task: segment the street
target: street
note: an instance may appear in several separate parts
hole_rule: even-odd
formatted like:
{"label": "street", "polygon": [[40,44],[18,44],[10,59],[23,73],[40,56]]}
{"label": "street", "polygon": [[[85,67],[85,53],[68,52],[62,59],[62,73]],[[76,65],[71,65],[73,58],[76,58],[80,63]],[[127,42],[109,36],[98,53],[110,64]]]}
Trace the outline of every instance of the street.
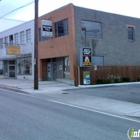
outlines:
{"label": "street", "polygon": [[0,90],[0,140],[119,140],[128,140],[127,133],[128,129],[133,128],[136,130],[140,130],[140,123],[138,122],[111,116],[84,109],[69,106],[53,102],[26,94],[21,94],[14,92]]}
{"label": "street", "polygon": [[67,90],[68,93],[73,94],[87,95],[92,97],[93,96],[105,98],[119,100],[119,101],[123,101],[133,103],[140,104],[140,84],[133,84],[131,85],[115,86],[104,87],[94,88],[89,88],[74,90]]}

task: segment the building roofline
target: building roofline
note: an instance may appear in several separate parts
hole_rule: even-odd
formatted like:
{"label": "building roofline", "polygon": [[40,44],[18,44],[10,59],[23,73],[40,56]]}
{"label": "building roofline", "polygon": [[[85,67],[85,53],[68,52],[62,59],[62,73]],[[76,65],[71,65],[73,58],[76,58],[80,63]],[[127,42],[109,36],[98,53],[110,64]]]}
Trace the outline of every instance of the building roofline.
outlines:
{"label": "building roofline", "polygon": [[74,6],[73,3],[68,3],[70,4],[67,4],[54,10],[42,15],[43,16],[41,16],[37,18],[42,18],[42,17],[51,13],[59,10],[71,5]]}
{"label": "building roofline", "polygon": [[0,32],[0,34],[1,34],[9,30],[11,30],[18,27],[29,23],[29,22],[33,22],[34,20],[34,19],[29,21],[25,21],[25,22],[15,26],[7,29],[3,31]]}
{"label": "building roofline", "polygon": [[80,6],[73,5],[75,6],[73,7],[76,7],[84,9],[92,10],[97,12],[101,12],[109,14],[111,14],[119,16],[127,17],[131,18],[140,19],[140,18],[126,15],[120,14],[109,12],[104,11],[100,10],[93,9]]}

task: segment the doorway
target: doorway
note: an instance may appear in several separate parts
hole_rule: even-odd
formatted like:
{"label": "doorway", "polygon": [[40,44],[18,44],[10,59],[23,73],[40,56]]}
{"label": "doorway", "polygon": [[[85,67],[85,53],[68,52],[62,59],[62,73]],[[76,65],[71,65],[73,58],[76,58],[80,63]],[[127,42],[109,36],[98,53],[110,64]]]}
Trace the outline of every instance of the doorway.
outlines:
{"label": "doorway", "polygon": [[52,67],[53,65],[53,80],[56,80],[57,76],[57,67],[56,63],[53,63]]}
{"label": "doorway", "polygon": [[48,62],[47,65],[47,80],[56,80],[57,76],[57,66],[56,62]]}
{"label": "doorway", "polygon": [[9,77],[11,77],[15,78],[15,66],[9,66]]}

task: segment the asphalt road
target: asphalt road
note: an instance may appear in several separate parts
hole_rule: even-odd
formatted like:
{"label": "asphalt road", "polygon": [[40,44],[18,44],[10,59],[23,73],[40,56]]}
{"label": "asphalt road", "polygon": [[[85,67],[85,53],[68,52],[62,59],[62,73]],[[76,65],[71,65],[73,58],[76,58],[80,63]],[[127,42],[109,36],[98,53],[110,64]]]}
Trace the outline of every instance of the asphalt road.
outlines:
{"label": "asphalt road", "polygon": [[21,94],[0,90],[0,140],[128,140],[127,135],[127,130],[130,128],[135,128],[136,130],[140,129],[140,123],[107,115],[102,114],[87,110],[56,103],[42,99],[36,98],[29,95]]}
{"label": "asphalt road", "polygon": [[94,96],[106,98],[113,99],[121,101],[124,101],[133,103],[140,104],[140,84],[136,84],[132,85],[128,85],[118,86],[102,87],[94,88],[89,88],[74,90],[67,90],[68,93],[75,94],[84,94],[90,96]]}

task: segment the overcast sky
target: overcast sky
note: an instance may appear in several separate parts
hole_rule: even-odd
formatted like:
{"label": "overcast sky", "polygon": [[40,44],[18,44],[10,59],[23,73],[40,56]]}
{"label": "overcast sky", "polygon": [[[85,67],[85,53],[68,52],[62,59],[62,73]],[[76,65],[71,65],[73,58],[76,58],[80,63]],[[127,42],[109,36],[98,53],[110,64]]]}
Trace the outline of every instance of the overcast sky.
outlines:
{"label": "overcast sky", "polygon": [[[140,9],[139,0],[135,0],[131,1],[127,0],[39,0],[39,16],[43,15],[67,4],[72,3],[77,6],[84,7],[97,10],[113,13],[129,16],[134,17],[140,18]],[[9,28],[30,20],[34,18],[34,0],[1,0],[0,3],[0,32],[5,30]],[[2,16],[16,9],[17,9],[19,9],[3,17]],[[30,4],[29,5],[23,8],[19,8],[21,7],[28,4]]]}

